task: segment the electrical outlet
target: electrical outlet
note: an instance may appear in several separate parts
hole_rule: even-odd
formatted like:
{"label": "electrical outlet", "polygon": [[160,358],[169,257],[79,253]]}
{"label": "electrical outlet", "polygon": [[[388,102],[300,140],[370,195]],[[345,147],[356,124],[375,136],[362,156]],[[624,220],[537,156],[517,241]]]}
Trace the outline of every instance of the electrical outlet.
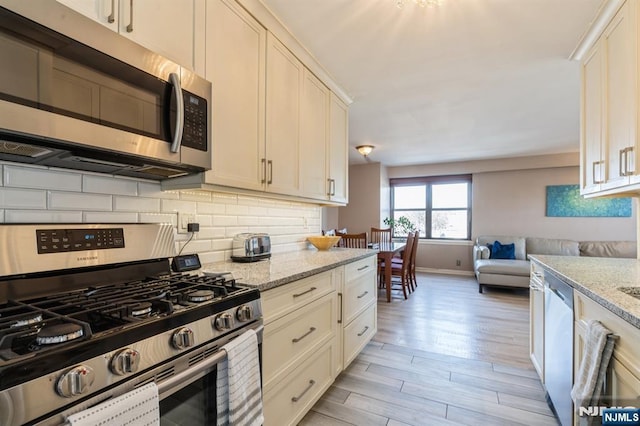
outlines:
{"label": "electrical outlet", "polygon": [[457,259],[459,260],[456,260],[456,266],[461,266],[461,260]]}
{"label": "electrical outlet", "polygon": [[304,230],[308,230],[309,228],[308,222],[308,218],[306,217],[301,218],[303,219],[303,228]]}
{"label": "electrical outlet", "polygon": [[178,212],[178,225],[177,229],[179,234],[186,233],[188,233],[188,224],[191,223],[195,223],[196,221],[196,215],[192,213]]}

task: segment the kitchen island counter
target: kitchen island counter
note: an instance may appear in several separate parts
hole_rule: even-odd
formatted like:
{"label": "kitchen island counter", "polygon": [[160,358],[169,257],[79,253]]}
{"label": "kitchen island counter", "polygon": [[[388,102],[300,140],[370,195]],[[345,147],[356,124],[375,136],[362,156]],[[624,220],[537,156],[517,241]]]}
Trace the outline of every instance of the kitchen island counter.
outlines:
{"label": "kitchen island counter", "polygon": [[640,299],[620,291],[619,288],[630,287],[640,288],[640,263],[637,259],[607,258],[568,256],[530,255],[532,261],[538,263],[578,291],[584,294],[602,306],[606,308],[637,328],[640,328]]}
{"label": "kitchen island counter", "polygon": [[274,288],[371,256],[377,256],[377,250],[361,249],[333,248],[326,251],[319,251],[315,249],[310,249],[298,251],[272,254],[270,259],[247,263],[242,263],[229,261],[203,264],[202,272],[216,273],[225,272],[232,273],[237,282],[257,288],[262,291]]}

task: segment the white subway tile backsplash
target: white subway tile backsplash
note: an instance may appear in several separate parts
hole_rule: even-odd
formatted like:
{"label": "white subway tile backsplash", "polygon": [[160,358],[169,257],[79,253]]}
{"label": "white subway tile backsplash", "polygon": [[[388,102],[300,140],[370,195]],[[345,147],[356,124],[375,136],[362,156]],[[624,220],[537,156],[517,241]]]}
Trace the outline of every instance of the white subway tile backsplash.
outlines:
{"label": "white subway tile backsplash", "polygon": [[113,210],[116,211],[148,212],[160,212],[160,200],[152,198],[132,197],[118,196],[114,196],[113,201]]}
{"label": "white subway tile backsplash", "polygon": [[196,203],[191,201],[171,200],[167,199],[163,199],[161,202],[161,212],[175,212],[196,213]]}
{"label": "white subway tile backsplash", "polygon": [[138,213],[109,212],[83,212],[83,221],[87,223],[138,223]]}
{"label": "white subway tile backsplash", "polygon": [[83,219],[82,211],[67,211],[45,210],[7,210],[3,222],[10,223],[82,223]]}
{"label": "white subway tile backsplash", "polygon": [[205,203],[199,202],[196,207],[199,214],[209,214],[213,215],[218,214],[225,214],[226,210],[226,204],[216,204],[216,200],[212,203]]}
{"label": "white subway tile backsplash", "polygon": [[139,213],[139,223],[169,223],[176,227],[177,227],[177,214],[173,213]]}
{"label": "white subway tile backsplash", "polygon": [[129,195],[134,196],[138,195],[138,182],[134,180],[119,178],[98,176],[94,175],[83,175],[83,182],[82,191],[88,193],[92,193],[118,195]]}
{"label": "white subway tile backsplash", "polygon": [[[184,250],[189,253],[198,252],[203,263],[222,261],[231,256],[232,240],[236,234],[244,232],[266,232],[272,236],[272,248],[275,253],[307,248],[306,235],[320,234],[321,218],[321,207],[302,203],[227,193],[212,193],[198,190],[182,191],[162,191],[160,182],[111,177],[101,174],[23,165],[7,162],[0,162],[0,222],[68,223],[93,222],[118,223],[171,223],[175,228],[177,224],[177,212],[194,213],[201,229]],[[187,242],[191,234],[179,234],[175,231],[176,251]]]}
{"label": "white subway tile backsplash", "polygon": [[207,202],[211,202],[212,197],[210,192],[202,191],[180,191],[180,200],[194,201]]}
{"label": "white subway tile backsplash", "polygon": [[51,170],[40,167],[23,167],[6,165],[3,170],[4,186],[9,187],[48,189],[53,189],[63,191],[82,191],[82,179],[81,175],[60,171],[59,169]]}
{"label": "white subway tile backsplash", "polygon": [[42,190],[18,189],[2,187],[0,190],[0,207],[7,209],[47,209],[46,196],[46,191]]}
{"label": "white subway tile backsplash", "polygon": [[102,211],[112,211],[112,196],[95,194],[66,192],[48,191],[48,208],[58,210],[79,210]]}
{"label": "white subway tile backsplash", "polygon": [[160,183],[152,182],[148,182],[138,182],[138,195],[142,197],[156,198],[167,199],[180,199],[180,191],[162,191]]}

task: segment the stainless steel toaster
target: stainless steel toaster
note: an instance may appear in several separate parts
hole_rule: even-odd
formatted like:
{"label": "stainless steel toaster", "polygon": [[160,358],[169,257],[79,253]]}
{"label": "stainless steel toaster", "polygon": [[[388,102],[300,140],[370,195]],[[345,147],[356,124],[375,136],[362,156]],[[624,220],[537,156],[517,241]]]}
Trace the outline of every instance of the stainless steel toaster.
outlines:
{"label": "stainless steel toaster", "polygon": [[237,262],[251,262],[269,258],[271,255],[271,245],[270,236],[265,233],[240,233],[235,236],[233,240],[232,254],[231,259]]}

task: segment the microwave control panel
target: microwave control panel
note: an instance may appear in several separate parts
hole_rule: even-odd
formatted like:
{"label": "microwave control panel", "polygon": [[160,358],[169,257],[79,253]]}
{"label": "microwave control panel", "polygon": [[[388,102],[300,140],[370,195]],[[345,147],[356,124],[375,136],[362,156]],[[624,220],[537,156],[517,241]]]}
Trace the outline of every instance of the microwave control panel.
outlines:
{"label": "microwave control panel", "polygon": [[207,101],[203,98],[183,90],[184,104],[184,128],[183,132],[182,145],[188,147],[203,151],[207,151],[207,114]]}
{"label": "microwave control panel", "polygon": [[107,229],[58,229],[36,230],[37,245],[38,253],[42,254],[104,249],[123,248],[125,247],[123,228],[111,228]]}

